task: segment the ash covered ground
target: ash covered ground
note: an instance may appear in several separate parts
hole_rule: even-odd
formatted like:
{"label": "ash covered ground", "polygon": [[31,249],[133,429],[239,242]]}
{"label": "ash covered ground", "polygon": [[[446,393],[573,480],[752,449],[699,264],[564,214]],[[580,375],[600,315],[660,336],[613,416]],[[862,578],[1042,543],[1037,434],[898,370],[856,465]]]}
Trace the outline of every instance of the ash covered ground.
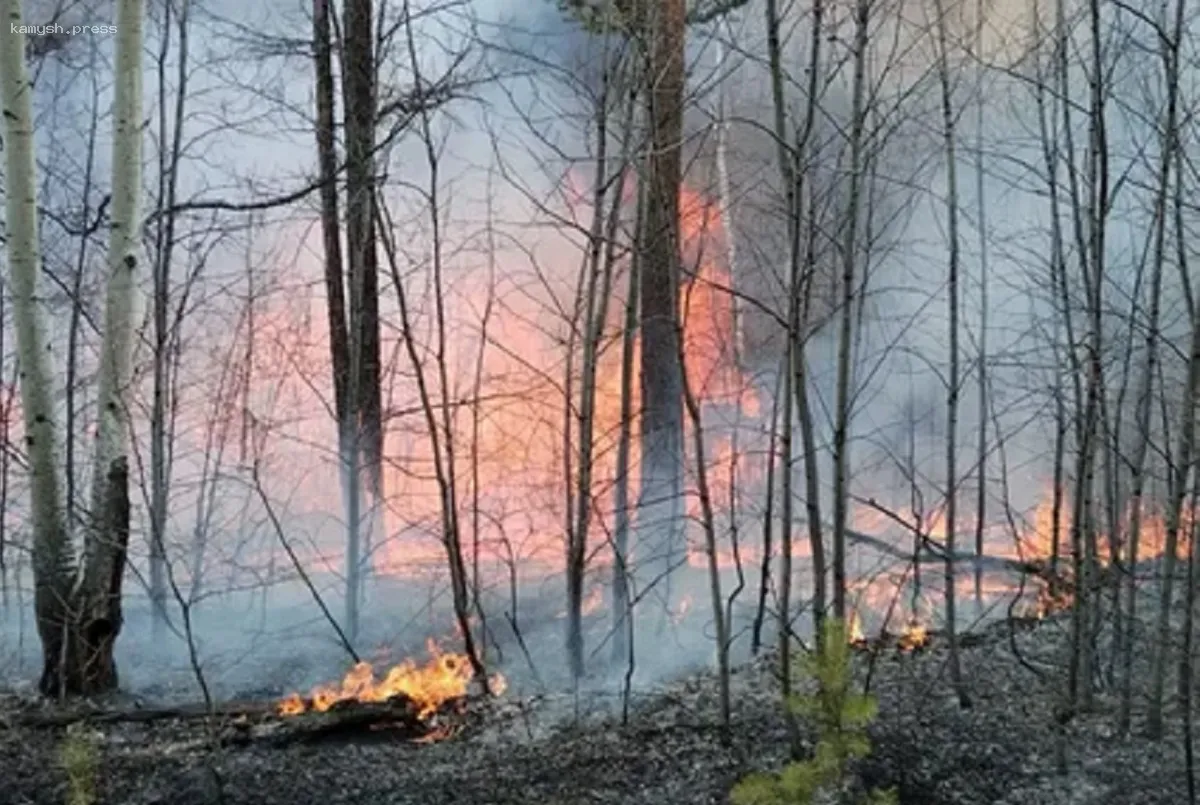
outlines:
{"label": "ash covered ground", "polygon": [[[752,770],[778,768],[787,759],[788,743],[771,656],[739,664],[733,677],[734,721],[727,736],[718,728],[716,679],[707,672],[692,673],[633,695],[627,722],[621,722],[622,701],[610,684],[580,694],[533,692],[519,684],[502,699],[474,704],[462,733],[441,743],[421,744],[363,732],[308,745],[278,746],[259,742],[215,748],[211,737],[229,726],[195,719],[87,725],[83,730],[98,749],[97,803],[119,805],[374,803],[393,805],[578,805],[589,803],[684,805],[727,802],[732,783]],[[902,803],[914,805],[1063,803],[1129,805],[1186,803],[1184,760],[1176,713],[1170,713],[1171,730],[1161,743],[1137,737],[1119,738],[1113,729],[1116,695],[1101,682],[1096,714],[1077,717],[1061,735],[1055,722],[1068,620],[1059,615],[1029,629],[998,621],[970,635],[962,660],[974,706],[963,711],[948,690],[945,646],[937,637],[927,649],[908,655],[889,648],[857,653],[856,673],[879,699],[880,717],[873,728],[874,754],[855,771],[862,784],[896,786]],[[64,803],[68,784],[59,757],[63,728],[11,726],[31,706],[26,696],[10,695],[0,709],[0,781],[0,804]],[[1060,735],[1065,741],[1069,773],[1058,774],[1055,754]],[[1138,679],[1146,679],[1146,666],[1137,666]]]}

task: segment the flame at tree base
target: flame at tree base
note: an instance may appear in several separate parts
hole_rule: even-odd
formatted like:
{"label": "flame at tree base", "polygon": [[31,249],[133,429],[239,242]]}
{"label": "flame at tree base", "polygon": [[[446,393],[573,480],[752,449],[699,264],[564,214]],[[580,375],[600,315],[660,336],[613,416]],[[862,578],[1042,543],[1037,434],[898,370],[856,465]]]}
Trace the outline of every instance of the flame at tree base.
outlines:
{"label": "flame at tree base", "polygon": [[[296,716],[310,711],[326,712],[339,703],[353,701],[371,703],[385,702],[399,696],[405,697],[415,705],[418,719],[429,720],[446,703],[466,698],[474,672],[466,655],[441,651],[435,641],[431,640],[426,644],[431,657],[423,666],[408,660],[392,667],[382,679],[377,680],[371,663],[360,662],[353,666],[338,685],[316,686],[307,699],[293,692],[278,703],[277,712],[283,716]],[[495,674],[489,680],[489,690],[494,695],[501,695],[507,686],[503,675]]]}

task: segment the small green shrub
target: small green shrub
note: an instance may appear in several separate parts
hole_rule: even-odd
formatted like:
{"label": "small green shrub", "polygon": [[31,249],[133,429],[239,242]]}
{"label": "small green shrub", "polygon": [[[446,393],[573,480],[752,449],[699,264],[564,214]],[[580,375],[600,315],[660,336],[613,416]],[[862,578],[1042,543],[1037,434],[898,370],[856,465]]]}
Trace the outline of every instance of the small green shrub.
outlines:
{"label": "small green shrub", "polygon": [[[788,702],[788,709],[797,716],[808,719],[816,728],[818,738],[812,759],[787,765],[779,774],[753,774],[738,783],[732,792],[733,805],[813,805],[821,794],[830,802],[844,802],[843,788],[851,761],[868,756],[871,748],[867,728],[877,715],[877,704],[872,697],[853,692],[851,688],[851,655],[846,627],[838,620],[826,619],[821,642],[823,650],[799,657],[799,667],[817,686],[813,695],[793,695]],[[893,805],[898,801],[892,790],[873,790],[857,800],[865,805]]]}
{"label": "small green shrub", "polygon": [[67,730],[60,748],[60,762],[68,778],[67,805],[93,805],[96,801],[96,780],[98,765],[98,750],[89,735],[76,725],[71,725]]}

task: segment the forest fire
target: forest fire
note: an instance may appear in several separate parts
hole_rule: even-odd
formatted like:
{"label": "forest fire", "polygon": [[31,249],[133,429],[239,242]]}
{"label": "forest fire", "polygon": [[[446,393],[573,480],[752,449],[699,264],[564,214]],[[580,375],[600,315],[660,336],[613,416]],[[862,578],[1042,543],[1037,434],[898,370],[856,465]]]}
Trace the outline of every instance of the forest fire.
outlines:
{"label": "forest fire", "polygon": [[929,643],[929,634],[926,626],[914,618],[908,622],[904,631],[897,640],[897,646],[901,652],[912,652],[924,647]]}
{"label": "forest fire", "polygon": [[[296,716],[310,711],[325,712],[342,702],[382,703],[397,697],[404,697],[415,705],[417,719],[427,720],[449,703],[461,701],[465,698],[474,674],[468,658],[462,654],[442,652],[435,642],[431,640],[426,644],[431,657],[423,666],[407,660],[391,668],[382,679],[376,680],[373,666],[366,662],[358,662],[337,685],[317,686],[306,699],[295,692],[284,698],[276,707],[280,716]],[[506,686],[505,678],[497,673],[489,679],[489,688],[493,695],[502,695]]]}
{"label": "forest fire", "polygon": [[[931,637],[928,628],[921,620],[914,616],[908,620],[902,632],[894,637],[894,645],[900,653],[912,653],[929,645]],[[847,642],[853,647],[862,649],[881,644],[892,645],[893,636],[885,631],[877,640],[870,639],[864,631],[862,620],[857,610],[852,610],[848,619]]]}
{"label": "forest fire", "polygon": [[[537,308],[524,309],[512,300],[494,310],[486,332],[452,332],[447,347],[449,365],[477,366],[481,397],[477,429],[467,415],[458,420],[456,442],[469,446],[472,466],[469,495],[478,495],[480,543],[484,568],[507,574],[513,564],[523,573],[538,575],[560,571],[563,558],[559,532],[564,442],[559,431],[559,391],[548,381],[558,370],[553,364],[541,365],[525,356],[556,355],[562,336],[540,323]],[[748,420],[764,416],[755,381],[741,373],[734,355],[736,321],[722,225],[717,203],[708,193],[686,186],[680,190],[680,220],[687,275],[678,292],[685,366],[690,387],[702,404],[738,408]],[[391,501],[404,501],[384,511],[386,536],[372,553],[373,572],[393,578],[413,574],[423,567],[437,567],[445,560],[441,543],[424,536],[436,532],[441,501],[432,482],[432,449],[425,439],[413,439],[398,430],[389,434],[388,455],[405,457],[385,466],[385,493]],[[604,349],[597,359],[591,478],[596,489],[611,487],[617,475],[615,446],[621,429],[621,349]],[[728,434],[714,431],[714,452],[707,460],[713,497],[727,501]],[[488,282],[481,277],[452,300],[468,318],[487,308]],[[619,343],[623,326],[620,291],[615,289],[603,333],[606,342]],[[566,193],[574,216],[582,220],[590,214],[579,177],[568,173]],[[634,420],[627,482],[635,489],[639,483],[639,441]],[[760,480],[766,471],[744,458],[739,469],[743,480]],[[597,496],[594,515],[598,520],[610,517],[607,496]],[[309,347],[318,359],[329,351],[320,333]],[[333,510],[337,504],[316,490],[307,498]],[[631,406],[640,407],[640,385],[633,383]],[[591,560],[596,566],[610,560],[602,549]],[[637,376],[639,351],[635,347],[630,371]],[[596,527],[591,536],[599,546],[604,528]],[[539,501],[537,506],[512,507],[515,501]],[[688,494],[688,507],[698,506],[696,494]],[[562,278],[568,293],[577,280]],[[490,345],[503,334],[504,349]],[[507,287],[494,290],[509,299]]]}

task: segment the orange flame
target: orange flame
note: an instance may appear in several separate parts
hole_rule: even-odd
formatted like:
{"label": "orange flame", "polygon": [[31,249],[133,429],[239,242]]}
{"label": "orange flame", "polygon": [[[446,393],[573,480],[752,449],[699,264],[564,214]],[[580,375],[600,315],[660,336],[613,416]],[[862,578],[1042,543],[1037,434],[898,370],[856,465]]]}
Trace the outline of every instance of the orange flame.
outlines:
{"label": "orange flame", "polygon": [[910,620],[897,642],[898,648],[903,652],[911,652],[926,645],[929,641],[928,631],[925,625],[915,618]]}
{"label": "orange flame", "polygon": [[[417,706],[417,718],[424,720],[430,718],[446,703],[465,697],[474,673],[466,655],[442,652],[434,641],[426,643],[431,659],[421,667],[407,660],[391,668],[383,679],[377,681],[370,663],[360,662],[353,666],[338,685],[317,686],[311,691],[308,702],[296,692],[288,695],[276,707],[281,716],[294,716],[308,711],[325,712],[338,703],[346,701],[383,702],[397,696],[405,696]],[[490,688],[495,695],[501,695],[506,687],[505,679],[499,673],[490,679]]]}
{"label": "orange flame", "polygon": [[866,643],[866,637],[862,627],[861,619],[856,609],[852,610],[848,619],[847,640],[852,645],[861,645]]}

